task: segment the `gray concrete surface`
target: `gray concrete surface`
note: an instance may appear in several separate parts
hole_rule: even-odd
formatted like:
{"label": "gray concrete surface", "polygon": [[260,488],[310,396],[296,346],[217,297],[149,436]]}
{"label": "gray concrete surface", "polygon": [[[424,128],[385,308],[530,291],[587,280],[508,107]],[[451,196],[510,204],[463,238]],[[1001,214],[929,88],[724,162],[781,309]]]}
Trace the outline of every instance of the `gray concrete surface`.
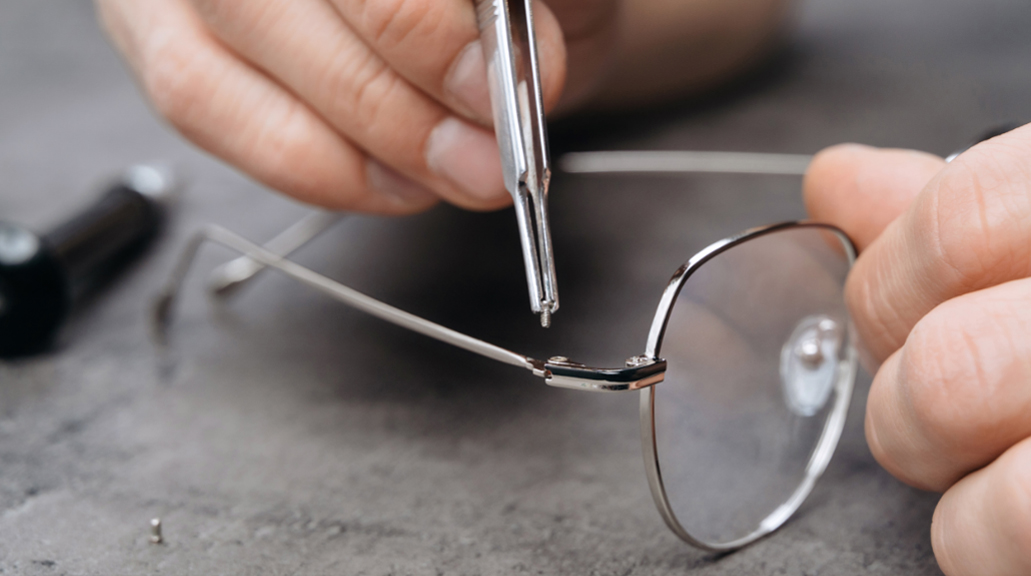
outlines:
{"label": "gray concrete surface", "polygon": [[[170,233],[148,257],[75,317],[51,353],[0,366],[0,572],[22,574],[249,573],[262,574],[936,574],[927,528],[938,496],[905,487],[878,468],[861,437],[865,387],[861,385],[842,445],[826,476],[795,519],[778,533],[738,553],[720,557],[693,550],[667,532],[652,504],[641,465],[635,396],[595,396],[547,388],[521,371],[490,363],[364,317],[271,274],[226,308],[207,304],[195,274],[176,327],[171,358],[160,357],[148,341],[145,308],[186,234],[204,221],[216,221],[255,239],[264,239],[306,210],[261,188],[190,148],[153,118],[98,30],[85,0],[5,0],[0,6],[0,216],[40,227],[89,195],[89,187],[128,163],[155,158],[178,160],[192,174],[193,184]],[[511,214],[473,215],[445,208],[402,221],[355,217],[298,255],[301,261],[413,311],[516,349],[607,363],[640,351],[652,311],[667,277],[686,257],[712,240],[749,226],[802,215],[797,180],[752,178],[559,178],[552,194],[564,302],[553,329],[543,334],[526,308]],[[843,140],[920,148],[943,154],[997,121],[1031,119],[1031,9],[1025,0],[810,1],[804,3],[792,45],[770,70],[714,97],[643,114],[558,126],[555,143],[560,149],[641,148],[806,152]],[[167,544],[147,544],[148,520],[163,518]],[[228,255],[212,248],[198,269],[209,269]]]}

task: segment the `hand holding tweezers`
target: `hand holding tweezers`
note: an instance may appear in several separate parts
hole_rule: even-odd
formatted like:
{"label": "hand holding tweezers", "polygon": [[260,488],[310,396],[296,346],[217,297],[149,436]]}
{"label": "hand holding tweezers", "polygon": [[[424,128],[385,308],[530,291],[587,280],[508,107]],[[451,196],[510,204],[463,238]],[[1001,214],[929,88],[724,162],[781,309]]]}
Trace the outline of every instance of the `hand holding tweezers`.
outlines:
{"label": "hand holding tweezers", "polygon": [[505,186],[513,198],[524,258],[532,311],[540,314],[542,326],[549,327],[552,315],[559,307],[552,246],[547,209],[547,196],[551,173],[532,10],[532,0],[476,0],[477,15],[488,75],[495,131],[501,156]]}

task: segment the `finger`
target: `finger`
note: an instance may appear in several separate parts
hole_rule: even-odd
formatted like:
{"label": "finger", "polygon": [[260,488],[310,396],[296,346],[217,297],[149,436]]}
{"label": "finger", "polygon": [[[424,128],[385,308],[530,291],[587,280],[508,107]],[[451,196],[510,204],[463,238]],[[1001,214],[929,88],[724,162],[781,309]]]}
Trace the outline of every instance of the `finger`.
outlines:
{"label": "finger", "polygon": [[181,0],[155,0],[148,2],[101,3],[101,17],[123,51],[158,111],[188,138],[205,149],[239,167],[266,184],[302,200],[337,209],[351,209],[392,214],[408,213],[425,209],[437,200],[431,193],[365,159],[363,154],[338,136],[310,110],[264,76],[234,58],[204,31],[203,26],[189,7]]}
{"label": "finger", "polygon": [[932,546],[941,569],[948,576],[1005,576],[1031,573],[1031,438],[1015,445],[987,467],[968,476],[948,490],[937,505],[931,527]]}
{"label": "finger", "polygon": [[[624,2],[617,0],[548,0],[546,7],[541,1],[535,4],[535,19],[540,6],[553,13],[561,28],[550,32],[550,26],[542,30],[546,34],[556,35],[559,45],[553,40],[542,40],[542,31],[538,24],[538,39],[542,56],[542,76],[551,76],[544,64],[545,60],[557,60],[561,55],[565,74],[565,81],[562,87],[561,98],[554,115],[559,115],[585,105],[603,89],[607,87],[606,78],[614,68],[620,24],[627,18],[626,10],[620,10]],[[546,77],[542,81],[547,92],[550,88],[547,84],[551,80]],[[545,52],[549,50],[556,52],[549,58]],[[565,53],[559,54],[556,47],[561,47]]]}
{"label": "finger", "polygon": [[888,359],[875,376],[867,404],[866,432],[870,448],[877,460],[896,477],[919,488],[942,491],[973,470],[988,464],[1013,444],[1031,435],[1031,350],[1031,279],[1022,279],[958,297],[935,308],[915,326],[903,348]]}
{"label": "finger", "polygon": [[[486,126],[492,125],[486,64],[480,40],[474,2],[470,0],[441,0],[417,2],[402,0],[331,0],[348,25],[398,74],[435,99],[455,111]],[[539,63],[545,108],[550,109],[561,95],[566,73],[566,57],[562,31],[555,17],[545,4],[536,2],[533,13],[539,52]]]}
{"label": "finger", "polygon": [[807,172],[804,183],[804,197],[807,210],[813,219],[834,224],[849,234],[860,250],[865,249],[889,224],[906,210],[924,187],[945,165],[944,160],[931,154],[911,150],[881,149],[855,144],[845,144],[828,148],[815,156]]}
{"label": "finger", "polygon": [[498,148],[492,133],[454,116],[399,75],[353,32],[325,0],[192,0],[215,33],[235,51],[264,70],[315,109],[331,125],[374,158],[431,189],[450,202],[472,209],[493,209],[507,204],[510,200],[503,186]]}
{"label": "finger", "polygon": [[1028,240],[1027,222],[1031,221],[1031,126],[1026,126],[974,147],[942,170],[923,190],[904,214],[886,228],[859,258],[846,286],[846,296],[861,340],[874,361],[881,361],[902,346],[914,325],[935,306],[959,295],[1031,275],[1031,244]]}

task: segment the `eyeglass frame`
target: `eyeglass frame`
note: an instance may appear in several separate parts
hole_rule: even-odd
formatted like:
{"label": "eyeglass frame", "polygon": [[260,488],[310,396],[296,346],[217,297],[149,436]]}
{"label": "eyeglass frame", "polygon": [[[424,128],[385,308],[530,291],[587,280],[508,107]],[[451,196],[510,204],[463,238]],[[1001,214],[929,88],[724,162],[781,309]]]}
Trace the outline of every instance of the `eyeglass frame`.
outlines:
{"label": "eyeglass frame", "polygon": [[[218,225],[207,224],[191,236],[151,308],[155,342],[167,345],[167,333],[172,319],[175,302],[192,264],[205,241],[220,244],[243,255],[217,268],[210,277],[209,290],[217,296],[227,297],[265,268],[272,268],[347,305],[385,321],[496,361],[526,369],[553,387],[604,393],[642,391],[639,409],[642,445],[648,484],[657,509],[670,530],[682,540],[700,549],[724,553],[746,546],[777,530],[797,511],[827,467],[838,444],[847,415],[858,364],[856,352],[850,343],[839,368],[834,403],[807,464],[805,476],[790,496],[761,522],[759,528],[739,539],[721,543],[707,542],[691,535],[678,520],[667,497],[661,474],[655,431],[653,387],[664,380],[668,363],[658,355],[677,297],[689,278],[705,263],[732,248],[766,235],[792,229],[818,229],[833,233],[842,243],[850,270],[858,251],[846,233],[833,225],[809,221],[791,221],[753,228],[713,243],[698,252],[675,272],[662,294],[648,334],[645,353],[628,358],[622,367],[606,368],[591,367],[557,355],[545,361],[526,356],[451,329],[378,300],[287,259],[287,255],[336,223],[340,215],[316,211],[290,227],[262,247]],[[605,160],[606,153],[567,155],[565,165],[568,172],[693,172],[783,174],[803,174],[810,157],[785,155],[681,152],[656,165],[654,152],[643,164],[624,154],[623,168],[591,169],[591,160]]]}
{"label": "eyeglass frame", "polygon": [[[715,552],[729,552],[748,545],[775,531],[790,519],[807,498],[831,461],[846,421],[858,368],[858,355],[851,343],[845,348],[845,357],[839,361],[834,389],[834,403],[824,423],[823,429],[806,465],[805,476],[788,498],[761,521],[758,529],[740,538],[722,543],[707,542],[692,535],[679,521],[669,502],[662,479],[659,461],[654,412],[655,395],[652,386],[641,390],[640,415],[642,447],[650,490],[661,516],[671,531],[687,543],[702,549]],[[818,229],[833,233],[841,242],[850,271],[857,257],[857,250],[853,241],[841,230],[833,225],[809,221],[792,221],[750,229],[740,234],[714,243],[697,253],[673,275],[662,296],[648,336],[645,354],[655,357],[660,352],[665,330],[680,292],[692,275],[708,261],[737,246],[766,235],[787,230]],[[847,330],[852,333],[851,322],[849,318]]]}

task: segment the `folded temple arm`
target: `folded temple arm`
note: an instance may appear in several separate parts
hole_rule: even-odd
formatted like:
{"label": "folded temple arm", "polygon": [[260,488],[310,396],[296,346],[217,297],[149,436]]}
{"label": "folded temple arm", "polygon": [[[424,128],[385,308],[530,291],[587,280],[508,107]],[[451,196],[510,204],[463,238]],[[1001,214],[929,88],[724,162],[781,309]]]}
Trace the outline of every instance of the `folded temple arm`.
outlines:
{"label": "folded temple arm", "polygon": [[300,282],[361,311],[391,323],[502,363],[522,367],[545,379],[549,385],[594,391],[610,391],[633,390],[653,385],[662,380],[666,365],[665,361],[653,358],[635,357],[627,361],[627,367],[610,369],[592,368],[557,357],[543,361],[519,354],[450,329],[382,302],[313,271],[218,226],[207,225],[195,234],[184,249],[171,274],[158,296],[153,308],[155,335],[159,341],[164,341],[173,316],[175,302],[184,280],[199,249],[207,241],[218,243],[242,253],[259,264],[273,268]]}

